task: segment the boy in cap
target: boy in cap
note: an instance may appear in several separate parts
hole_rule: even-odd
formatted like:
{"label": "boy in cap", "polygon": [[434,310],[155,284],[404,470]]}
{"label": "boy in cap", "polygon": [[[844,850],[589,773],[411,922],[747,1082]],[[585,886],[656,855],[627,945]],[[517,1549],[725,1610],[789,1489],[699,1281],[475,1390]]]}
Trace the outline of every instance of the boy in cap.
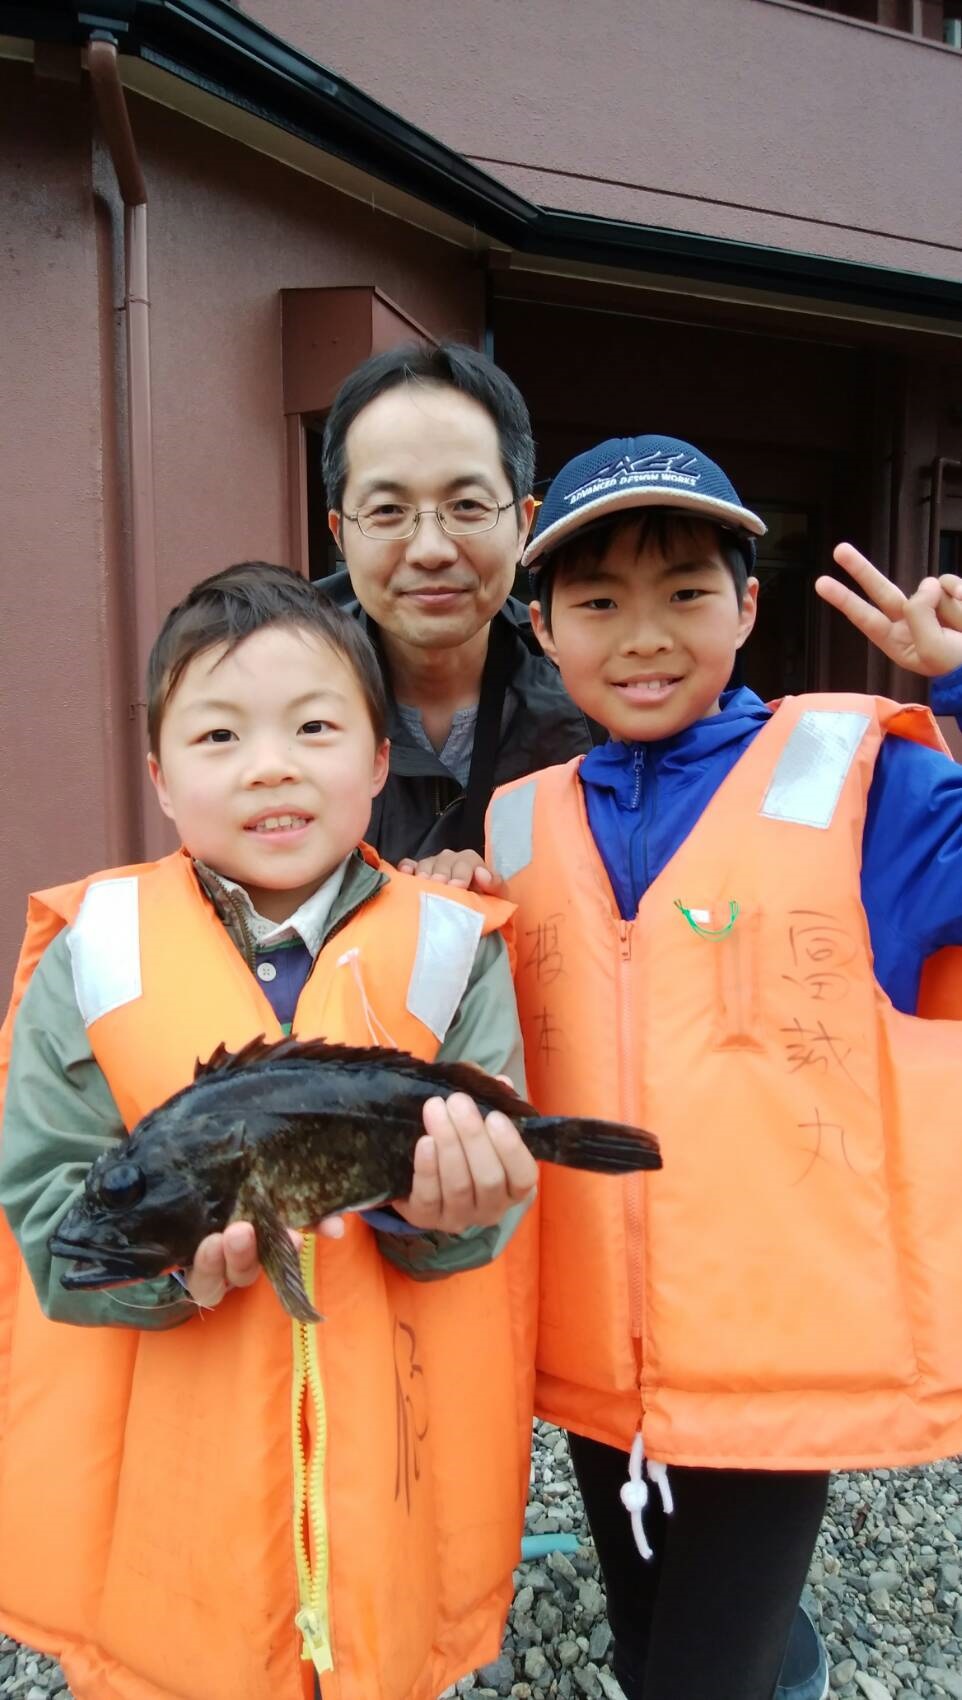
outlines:
{"label": "boy in cap", "polygon": [[[565,1428],[604,1574],[617,1675],[630,1700],[817,1700],[829,1691],[825,1654],[798,1603],[822,1515],[830,1469],[915,1464],[962,1448],[962,1158],[957,1133],[962,997],[962,943],[962,781],[927,710],[858,696],[792,698],[774,708],[727,682],[755,620],[754,540],[766,530],[717,465],[689,443],[652,436],[607,442],[567,464],[549,490],[524,561],[534,580],[533,625],[577,705],[611,734],[606,746],[497,792],[489,814],[489,861],[518,905],[518,988],[530,1092],[539,1107],[618,1117],[654,1128],[663,1144],[664,1172],[603,1190],[587,1176],[542,1177],[538,1413]],[[962,710],[962,581],[927,579],[908,600],[850,550],[851,563],[881,606],[851,617],[914,671],[941,676],[931,692],[937,713]],[[851,593],[822,589],[837,606]]]}

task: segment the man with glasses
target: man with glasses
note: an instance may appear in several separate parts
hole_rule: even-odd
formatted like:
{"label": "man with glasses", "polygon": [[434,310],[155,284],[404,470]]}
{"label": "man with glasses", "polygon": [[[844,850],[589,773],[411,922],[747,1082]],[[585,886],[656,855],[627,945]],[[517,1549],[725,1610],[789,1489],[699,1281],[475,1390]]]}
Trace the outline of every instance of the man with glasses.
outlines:
{"label": "man with glasses", "polygon": [[323,464],[330,526],[348,567],[322,585],[336,600],[356,613],[377,646],[389,688],[391,757],[389,782],[376,802],[367,837],[390,862],[420,859],[444,849],[483,849],[484,815],[494,786],[590,749],[590,730],[534,639],[525,604],[509,596],[533,514],[534,448],[527,409],[516,387],[496,365],[465,345],[402,347],[368,359],[349,376],[335,398],[324,433]]}

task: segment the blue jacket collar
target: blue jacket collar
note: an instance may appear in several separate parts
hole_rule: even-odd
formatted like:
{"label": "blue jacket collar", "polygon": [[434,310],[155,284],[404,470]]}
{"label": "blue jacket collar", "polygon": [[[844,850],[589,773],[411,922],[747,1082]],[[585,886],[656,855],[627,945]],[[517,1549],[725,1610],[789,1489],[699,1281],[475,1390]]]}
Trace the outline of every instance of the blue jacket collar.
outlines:
{"label": "blue jacket collar", "polygon": [[738,687],[722,694],[719,713],[699,720],[668,739],[642,743],[611,740],[591,751],[581,765],[580,776],[584,784],[613,792],[621,801],[623,793],[630,795],[634,787],[637,751],[643,752],[646,764],[654,763],[670,770],[715,757],[726,747],[748,740],[771,715],[771,709],[748,687]]}

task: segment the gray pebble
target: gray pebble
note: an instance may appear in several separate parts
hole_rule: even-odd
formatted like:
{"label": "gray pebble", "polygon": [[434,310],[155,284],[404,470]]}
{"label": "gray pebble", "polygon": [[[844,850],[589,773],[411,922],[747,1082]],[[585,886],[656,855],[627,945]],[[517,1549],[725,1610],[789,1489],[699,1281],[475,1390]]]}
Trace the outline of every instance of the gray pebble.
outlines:
{"label": "gray pebble", "polygon": [[543,1652],[540,1647],[532,1647],[525,1653],[524,1668],[526,1678],[536,1681],[540,1680],[548,1670],[548,1663]]}
{"label": "gray pebble", "polygon": [[597,1700],[603,1693],[597,1673],[591,1666],[576,1668],[573,1672],[575,1687],[592,1700]]}
{"label": "gray pebble", "polygon": [[891,1691],[880,1681],[876,1678],[863,1672],[857,1672],[854,1680],[868,1700],[892,1700]]}
{"label": "gray pebble", "polygon": [[589,1656],[594,1663],[599,1663],[604,1659],[610,1648],[613,1638],[612,1630],[606,1618],[593,1626],[589,1641]]}
{"label": "gray pebble", "polygon": [[606,1700],[626,1700],[623,1691],[612,1673],[602,1666],[597,1673],[599,1683]]}
{"label": "gray pebble", "polygon": [[483,1684],[492,1688],[500,1695],[509,1695],[514,1677],[513,1659],[503,1653],[497,1660],[481,1668],[477,1675]]}
{"label": "gray pebble", "polygon": [[596,1578],[585,1578],[579,1585],[578,1594],[581,1607],[586,1616],[593,1620],[599,1617],[605,1611],[605,1599],[603,1591]]}

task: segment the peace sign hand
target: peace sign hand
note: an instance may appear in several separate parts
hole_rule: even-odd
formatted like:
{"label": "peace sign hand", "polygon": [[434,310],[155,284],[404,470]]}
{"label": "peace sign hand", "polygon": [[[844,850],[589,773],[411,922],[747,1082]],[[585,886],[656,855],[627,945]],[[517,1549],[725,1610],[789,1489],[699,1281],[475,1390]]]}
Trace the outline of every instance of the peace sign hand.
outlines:
{"label": "peace sign hand", "polygon": [[843,542],[833,552],[834,561],[853,578],[870,602],[828,575],[817,578],[815,588],[818,595],[850,620],[879,649],[899,667],[922,676],[939,677],[962,667],[962,578],[953,574],[924,578],[910,598],[851,545]]}

